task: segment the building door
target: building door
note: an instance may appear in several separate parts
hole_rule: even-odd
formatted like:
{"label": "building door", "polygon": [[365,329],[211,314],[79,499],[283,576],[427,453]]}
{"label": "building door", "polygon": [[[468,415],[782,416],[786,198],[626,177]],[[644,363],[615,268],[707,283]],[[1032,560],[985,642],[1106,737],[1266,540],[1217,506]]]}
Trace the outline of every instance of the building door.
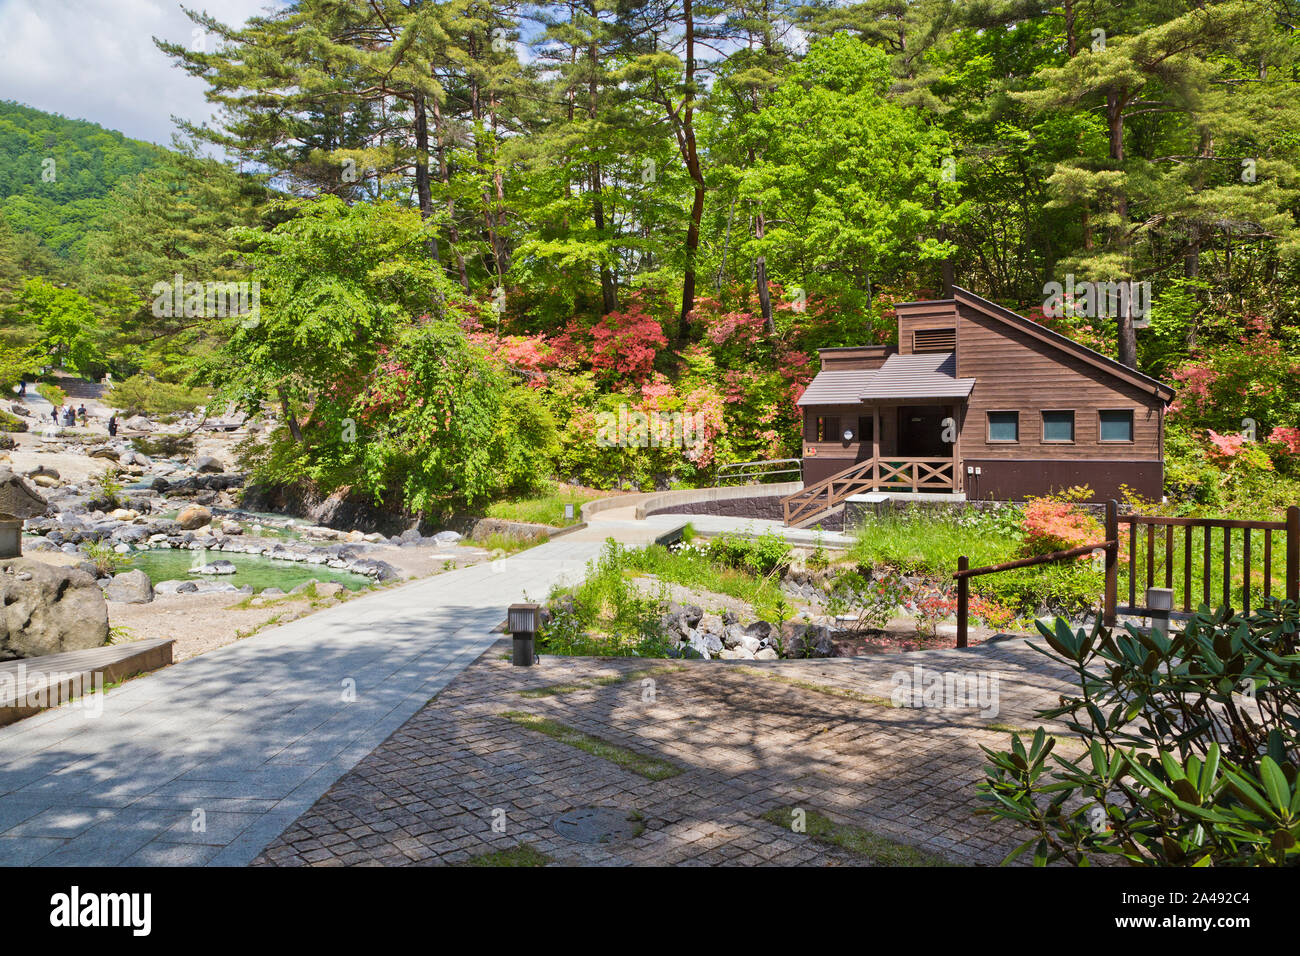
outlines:
{"label": "building door", "polygon": [[919,406],[900,406],[898,410],[898,455],[902,458],[951,458],[953,454],[953,445],[944,440],[945,420],[952,416],[948,406]]}

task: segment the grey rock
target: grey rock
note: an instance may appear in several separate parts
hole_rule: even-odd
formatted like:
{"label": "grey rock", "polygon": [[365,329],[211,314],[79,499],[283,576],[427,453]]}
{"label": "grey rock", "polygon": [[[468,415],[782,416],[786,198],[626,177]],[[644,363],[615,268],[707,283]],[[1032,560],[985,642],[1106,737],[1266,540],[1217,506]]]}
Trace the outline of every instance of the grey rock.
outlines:
{"label": "grey rock", "polygon": [[108,616],[104,596],[91,576],[78,569],[54,566],[18,558],[0,562],[0,659],[27,658],[103,646],[108,637]]}
{"label": "grey rock", "polygon": [[154,599],[154,592],[150,579],[144,571],[137,569],[115,575],[104,590],[106,600],[118,603],[138,604],[149,603]]}

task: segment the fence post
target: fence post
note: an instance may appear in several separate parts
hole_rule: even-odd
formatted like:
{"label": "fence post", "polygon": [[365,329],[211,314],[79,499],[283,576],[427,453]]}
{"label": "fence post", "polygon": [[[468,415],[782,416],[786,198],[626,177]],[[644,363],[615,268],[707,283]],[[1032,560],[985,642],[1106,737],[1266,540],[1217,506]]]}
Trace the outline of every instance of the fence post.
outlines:
{"label": "fence post", "polygon": [[[964,575],[957,578],[957,640],[956,647],[963,648],[968,647],[968,603],[969,589],[968,578]],[[967,556],[961,555],[958,560],[958,572],[968,571],[969,563]]]}
{"label": "fence post", "polygon": [[1105,537],[1109,543],[1105,553],[1105,577],[1103,607],[1103,624],[1108,627],[1113,627],[1116,622],[1118,566],[1118,503],[1113,499],[1109,499],[1105,506]]}
{"label": "fence post", "polygon": [[1287,508],[1286,569],[1286,587],[1287,601],[1300,602],[1300,507],[1294,505]]}

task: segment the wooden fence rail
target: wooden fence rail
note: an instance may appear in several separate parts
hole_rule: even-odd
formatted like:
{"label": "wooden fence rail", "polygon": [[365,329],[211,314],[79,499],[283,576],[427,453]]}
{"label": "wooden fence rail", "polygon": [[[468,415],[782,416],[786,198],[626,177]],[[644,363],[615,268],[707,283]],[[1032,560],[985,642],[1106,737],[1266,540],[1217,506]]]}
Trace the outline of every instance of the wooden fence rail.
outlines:
{"label": "wooden fence rail", "polygon": [[[1105,540],[1054,553],[971,569],[966,555],[960,556],[955,577],[957,585],[957,647],[968,647],[969,578],[987,574],[1070,559],[1098,551],[1104,552],[1103,624],[1114,627],[1118,613],[1149,618],[1152,609],[1137,600],[1137,581],[1144,578],[1143,603],[1148,590],[1161,585],[1175,595],[1172,617],[1189,618],[1200,604],[1231,606],[1234,587],[1233,532],[1240,532],[1242,612],[1250,613],[1254,574],[1252,534],[1263,533],[1263,552],[1259,578],[1265,600],[1273,597],[1275,557],[1274,533],[1284,534],[1283,591],[1287,600],[1300,603],[1300,506],[1288,507],[1285,521],[1270,521],[1119,515],[1117,502],[1110,500],[1105,504]],[[1121,525],[1127,526],[1127,605],[1118,605]],[[1222,540],[1221,589],[1211,589],[1214,566],[1213,537],[1220,531]],[[1182,539],[1181,581],[1175,578],[1176,536]],[[1193,577],[1195,544],[1201,544],[1198,573]],[[1157,574],[1156,554],[1163,550],[1162,574]],[[1193,604],[1194,582],[1200,585],[1198,600]],[[1139,563],[1139,553],[1145,549],[1144,568]],[[1181,603],[1176,599],[1181,582]]]}

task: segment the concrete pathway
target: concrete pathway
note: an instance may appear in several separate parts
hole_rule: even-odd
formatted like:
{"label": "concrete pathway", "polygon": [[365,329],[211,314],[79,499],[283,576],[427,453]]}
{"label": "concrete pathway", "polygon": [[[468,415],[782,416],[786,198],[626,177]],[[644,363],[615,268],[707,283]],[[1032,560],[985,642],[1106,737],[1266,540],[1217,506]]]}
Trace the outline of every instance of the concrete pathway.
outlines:
{"label": "concrete pathway", "polygon": [[576,531],[501,561],[469,567],[351,601],[126,683],[97,700],[102,707],[66,705],[0,729],[0,865],[245,865],[323,795],[330,786],[385,740],[500,637],[492,633],[513,601],[545,598],[555,584],[576,582],[610,536],[629,546],[645,545],[691,520],[702,530],[753,530],[776,523],[666,515],[637,522],[620,508]]}
{"label": "concrete pathway", "polygon": [[587,561],[599,553],[603,536],[584,530],[499,561],[457,570],[342,604],[127,683],[101,697],[102,712],[67,704],[0,730],[0,865],[247,864],[347,771],[381,743],[495,641],[508,604],[526,598],[543,600],[554,584],[579,580]]}

